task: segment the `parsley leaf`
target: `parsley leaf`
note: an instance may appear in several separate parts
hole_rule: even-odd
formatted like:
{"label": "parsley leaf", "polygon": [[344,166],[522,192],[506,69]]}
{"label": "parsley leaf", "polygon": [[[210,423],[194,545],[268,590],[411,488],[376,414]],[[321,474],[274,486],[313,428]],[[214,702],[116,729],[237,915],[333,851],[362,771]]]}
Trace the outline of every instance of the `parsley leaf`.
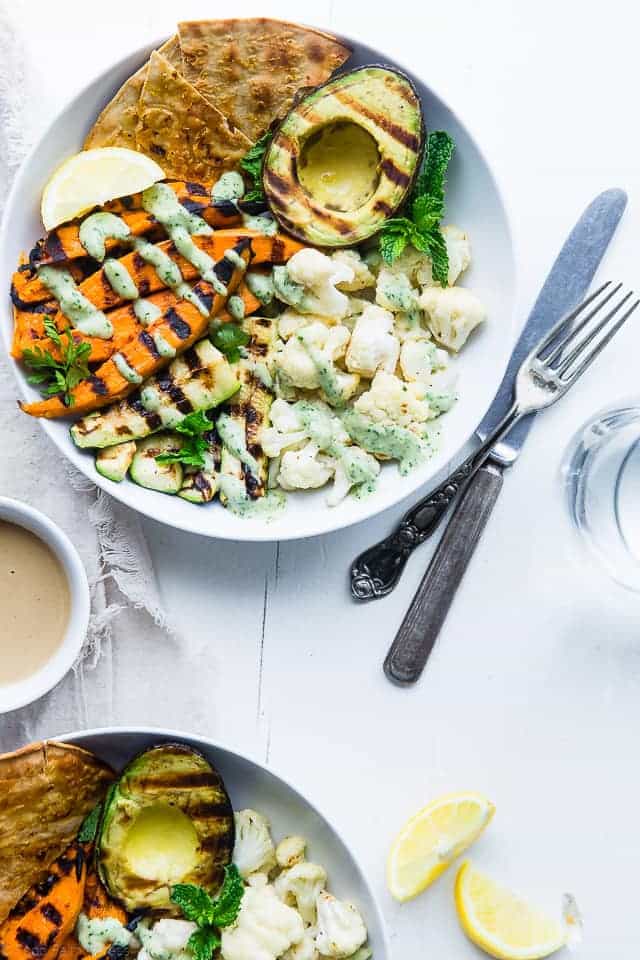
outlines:
{"label": "parsley leaf", "polygon": [[240,168],[252,179],[252,189],[242,198],[246,201],[253,202],[265,201],[265,198],[262,186],[262,166],[265,153],[270,144],[273,135],[271,131],[267,131],[262,137],[257,140],[239,162]]}
{"label": "parsley leaf", "polygon": [[189,939],[188,946],[194,956],[194,960],[210,960],[214,951],[220,944],[219,929],[233,924],[237,918],[244,893],[244,884],[237,868],[233,863],[225,866],[225,875],[222,887],[217,897],[212,899],[201,887],[193,884],[176,884],[171,891],[171,900],[179,906],[185,918],[197,924],[198,928]]}
{"label": "parsley leaf", "polygon": [[[208,442],[203,435],[213,429],[213,423],[209,420],[204,411],[200,410],[191,413],[184,417],[182,421],[175,425],[175,431],[185,436],[182,447],[176,452],[158,454],[155,459],[160,463],[174,463],[179,462],[189,466],[200,468],[205,466],[204,455],[208,448]],[[186,885],[176,885],[181,887]]]}
{"label": "parsley leaf", "polygon": [[24,362],[32,370],[27,379],[31,384],[45,386],[43,392],[46,397],[61,393],[65,404],[72,407],[74,399],[70,392],[84,379],[90,375],[88,361],[91,350],[90,344],[85,342],[76,343],[69,328],[60,333],[51,317],[45,317],[44,322],[45,333],[58,349],[61,358],[54,357],[52,353],[37,346],[32,349],[26,348],[23,353]]}
{"label": "parsley leaf", "polygon": [[408,204],[410,216],[391,218],[385,222],[379,236],[379,249],[383,259],[388,264],[392,264],[409,244],[420,251],[428,254],[432,262],[432,275],[434,280],[446,287],[448,280],[448,256],[445,242],[439,227],[445,208],[445,195],[446,173],[454,148],[454,142],[448,134],[442,131],[434,131],[428,138],[426,157]]}
{"label": "parsley leaf", "polygon": [[221,351],[231,363],[237,362],[241,356],[239,348],[248,344],[250,339],[248,333],[239,326],[231,323],[226,323],[219,327],[212,336],[212,341],[215,347]]}
{"label": "parsley leaf", "polygon": [[102,804],[98,803],[93,809],[85,818],[82,823],[77,838],[78,842],[83,843],[90,843],[94,841],[96,836],[98,826],[102,809]]}

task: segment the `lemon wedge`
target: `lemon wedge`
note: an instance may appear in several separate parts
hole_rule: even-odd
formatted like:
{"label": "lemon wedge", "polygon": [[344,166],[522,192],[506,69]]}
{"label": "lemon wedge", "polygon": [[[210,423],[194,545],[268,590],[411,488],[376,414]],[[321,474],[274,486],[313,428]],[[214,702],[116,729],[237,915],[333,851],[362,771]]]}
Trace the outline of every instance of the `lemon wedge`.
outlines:
{"label": "lemon wedge", "polygon": [[393,897],[402,902],[415,897],[443,873],[455,858],[459,856],[480,834],[491,820],[495,810],[494,805],[483,796],[475,793],[458,793],[445,796],[431,803],[410,819],[403,828],[393,844],[387,863],[387,880],[389,889]]}
{"label": "lemon wedge", "polygon": [[164,171],[155,161],[141,153],[124,148],[107,147],[83,151],[69,158],[57,168],[44,188],[41,204],[41,216],[45,229],[50,230],[92,208],[114,199],[143,190],[160,180],[164,179]]}
{"label": "lemon wedge", "polygon": [[546,957],[560,949],[570,941],[570,935],[566,925],[572,920],[567,916],[564,924],[546,916],[519,897],[500,886],[467,861],[461,865],[456,878],[455,889],[456,908],[462,928],[471,941],[491,956],[500,960],[538,960]]}

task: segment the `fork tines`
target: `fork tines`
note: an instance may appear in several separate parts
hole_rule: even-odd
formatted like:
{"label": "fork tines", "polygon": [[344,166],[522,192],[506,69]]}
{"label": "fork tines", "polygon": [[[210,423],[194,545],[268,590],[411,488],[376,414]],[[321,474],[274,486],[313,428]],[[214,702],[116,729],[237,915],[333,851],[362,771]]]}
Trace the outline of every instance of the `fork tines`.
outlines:
{"label": "fork tines", "polygon": [[[535,351],[534,357],[562,381],[573,380],[582,374],[615,335],[640,303],[640,298],[628,303],[634,295],[633,291],[624,292],[603,315],[603,309],[622,289],[623,283],[612,284],[609,280],[590,295],[573,311],[556,324]],[[592,306],[585,315],[581,316],[588,306]],[[579,336],[584,330],[584,336]]]}

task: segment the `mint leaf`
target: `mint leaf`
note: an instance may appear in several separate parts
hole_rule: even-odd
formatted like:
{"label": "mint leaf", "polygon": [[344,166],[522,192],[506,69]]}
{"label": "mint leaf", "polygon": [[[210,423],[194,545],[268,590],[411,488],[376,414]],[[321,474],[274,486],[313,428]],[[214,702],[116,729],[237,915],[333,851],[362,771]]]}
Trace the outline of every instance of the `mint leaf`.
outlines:
{"label": "mint leaf", "polygon": [[444,202],[447,170],[454,150],[454,141],[445,131],[435,131],[429,135],[425,159],[408,204],[411,217],[398,217],[387,220],[383,226],[379,236],[379,249],[384,261],[391,265],[409,243],[420,251],[428,254],[432,261],[432,275],[434,280],[444,286],[448,284],[448,256],[445,242],[439,226],[445,210]]}
{"label": "mint leaf", "polygon": [[418,176],[414,190],[414,196],[427,195],[439,200],[444,206],[444,199],[447,169],[455,148],[454,140],[445,131],[434,131],[428,137],[426,158],[422,170]]}
{"label": "mint leaf", "polygon": [[233,924],[237,918],[244,893],[244,883],[236,865],[232,863],[225,867],[225,876],[222,888],[213,902],[213,923],[220,928]]}
{"label": "mint leaf", "polygon": [[80,843],[90,843],[94,841],[96,836],[103,804],[98,803],[82,822],[77,838]]}
{"label": "mint leaf", "polygon": [[247,345],[250,340],[248,333],[239,326],[232,323],[226,323],[219,327],[212,336],[212,342],[226,357],[232,363],[237,362],[241,356],[239,347]]}
{"label": "mint leaf", "polygon": [[220,945],[221,941],[215,929],[211,925],[197,929],[191,936],[188,941],[187,945],[195,960],[210,960],[214,952]]}
{"label": "mint leaf", "polygon": [[206,414],[203,410],[197,410],[185,416],[175,427],[176,431],[187,435],[198,436],[212,429],[213,424]]}
{"label": "mint leaf", "polygon": [[212,899],[202,887],[194,884],[176,884],[171,889],[170,898],[172,902],[179,906],[185,918],[201,926],[205,926],[212,923],[214,904]]}
{"label": "mint leaf", "polygon": [[247,201],[264,201],[265,198],[262,186],[262,169],[264,156],[271,142],[273,134],[269,130],[262,137],[258,139],[244,156],[239,160],[239,167],[252,179],[252,187],[248,194],[245,195],[243,199]]}

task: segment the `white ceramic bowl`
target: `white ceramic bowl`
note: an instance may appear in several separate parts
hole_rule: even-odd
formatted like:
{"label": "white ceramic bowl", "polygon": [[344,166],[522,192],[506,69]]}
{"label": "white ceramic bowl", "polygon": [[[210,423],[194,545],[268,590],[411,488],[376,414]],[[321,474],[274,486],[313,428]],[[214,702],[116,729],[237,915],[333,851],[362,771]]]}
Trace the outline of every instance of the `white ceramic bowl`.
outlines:
{"label": "white ceramic bowl", "polygon": [[[326,490],[289,495],[287,507],[270,523],[261,518],[241,519],[214,503],[204,508],[139,487],[129,480],[117,484],[101,477],[94,469],[93,456],[74,447],[65,422],[42,421],[42,426],[59,450],[96,484],[133,509],[176,528],[213,537],[247,541],[292,539],[322,534],[364,520],[414,494],[455,458],[472,434],[494,396],[505,369],[512,342],[512,315],[515,291],[515,269],[512,236],[503,198],[486,158],[460,119],[424,82],[412,77],[422,100],[427,130],[446,129],[453,137],[457,145],[448,180],[447,219],[468,231],[472,242],[473,264],[463,281],[477,293],[488,309],[489,320],[464,349],[458,362],[460,400],[441,421],[442,435],[439,452],[427,463],[406,477],[400,477],[395,464],[384,465],[376,494],[362,500],[349,497],[337,507],[329,508],[325,504]],[[124,58],[86,87],[54,120],[23,164],[9,197],[0,234],[0,279],[7,287],[21,251],[29,251],[43,231],[39,214],[40,192],[54,169],[65,158],[79,149],[98,113],[124,81],[140,66],[156,43]],[[389,57],[358,42],[343,38],[354,50],[349,67],[379,62],[405,69]],[[9,350],[12,322],[8,299],[0,317],[5,349]],[[33,399],[37,394],[27,383],[22,368],[14,363],[21,396]]]}
{"label": "white ceramic bowl", "polygon": [[356,904],[362,914],[368,929],[369,941],[375,960],[389,960],[390,952],[381,914],[367,879],[343,839],[311,802],[283,778],[243,755],[224,748],[209,739],[161,729],[113,727],[86,731],[61,736],[56,739],[74,743],[92,751],[119,771],[132,757],[158,743],[170,741],[187,743],[204,754],[219,770],[223,777],[235,809],[250,807],[266,815],[277,838],[293,833],[302,835],[309,843],[309,858],[321,863],[327,869],[330,892]]}
{"label": "white ceramic bowl", "polygon": [[34,701],[52,689],[64,676],[72,666],[82,647],[88,626],[90,610],[90,592],[85,569],[77,551],[69,539],[57,525],[44,514],[23,502],[0,496],[0,520],[16,524],[30,531],[49,547],[61,563],[69,585],[70,597],[70,617],[63,641],[52,658],[37,671],[23,680],[11,684],[0,686],[0,714],[16,709]]}

